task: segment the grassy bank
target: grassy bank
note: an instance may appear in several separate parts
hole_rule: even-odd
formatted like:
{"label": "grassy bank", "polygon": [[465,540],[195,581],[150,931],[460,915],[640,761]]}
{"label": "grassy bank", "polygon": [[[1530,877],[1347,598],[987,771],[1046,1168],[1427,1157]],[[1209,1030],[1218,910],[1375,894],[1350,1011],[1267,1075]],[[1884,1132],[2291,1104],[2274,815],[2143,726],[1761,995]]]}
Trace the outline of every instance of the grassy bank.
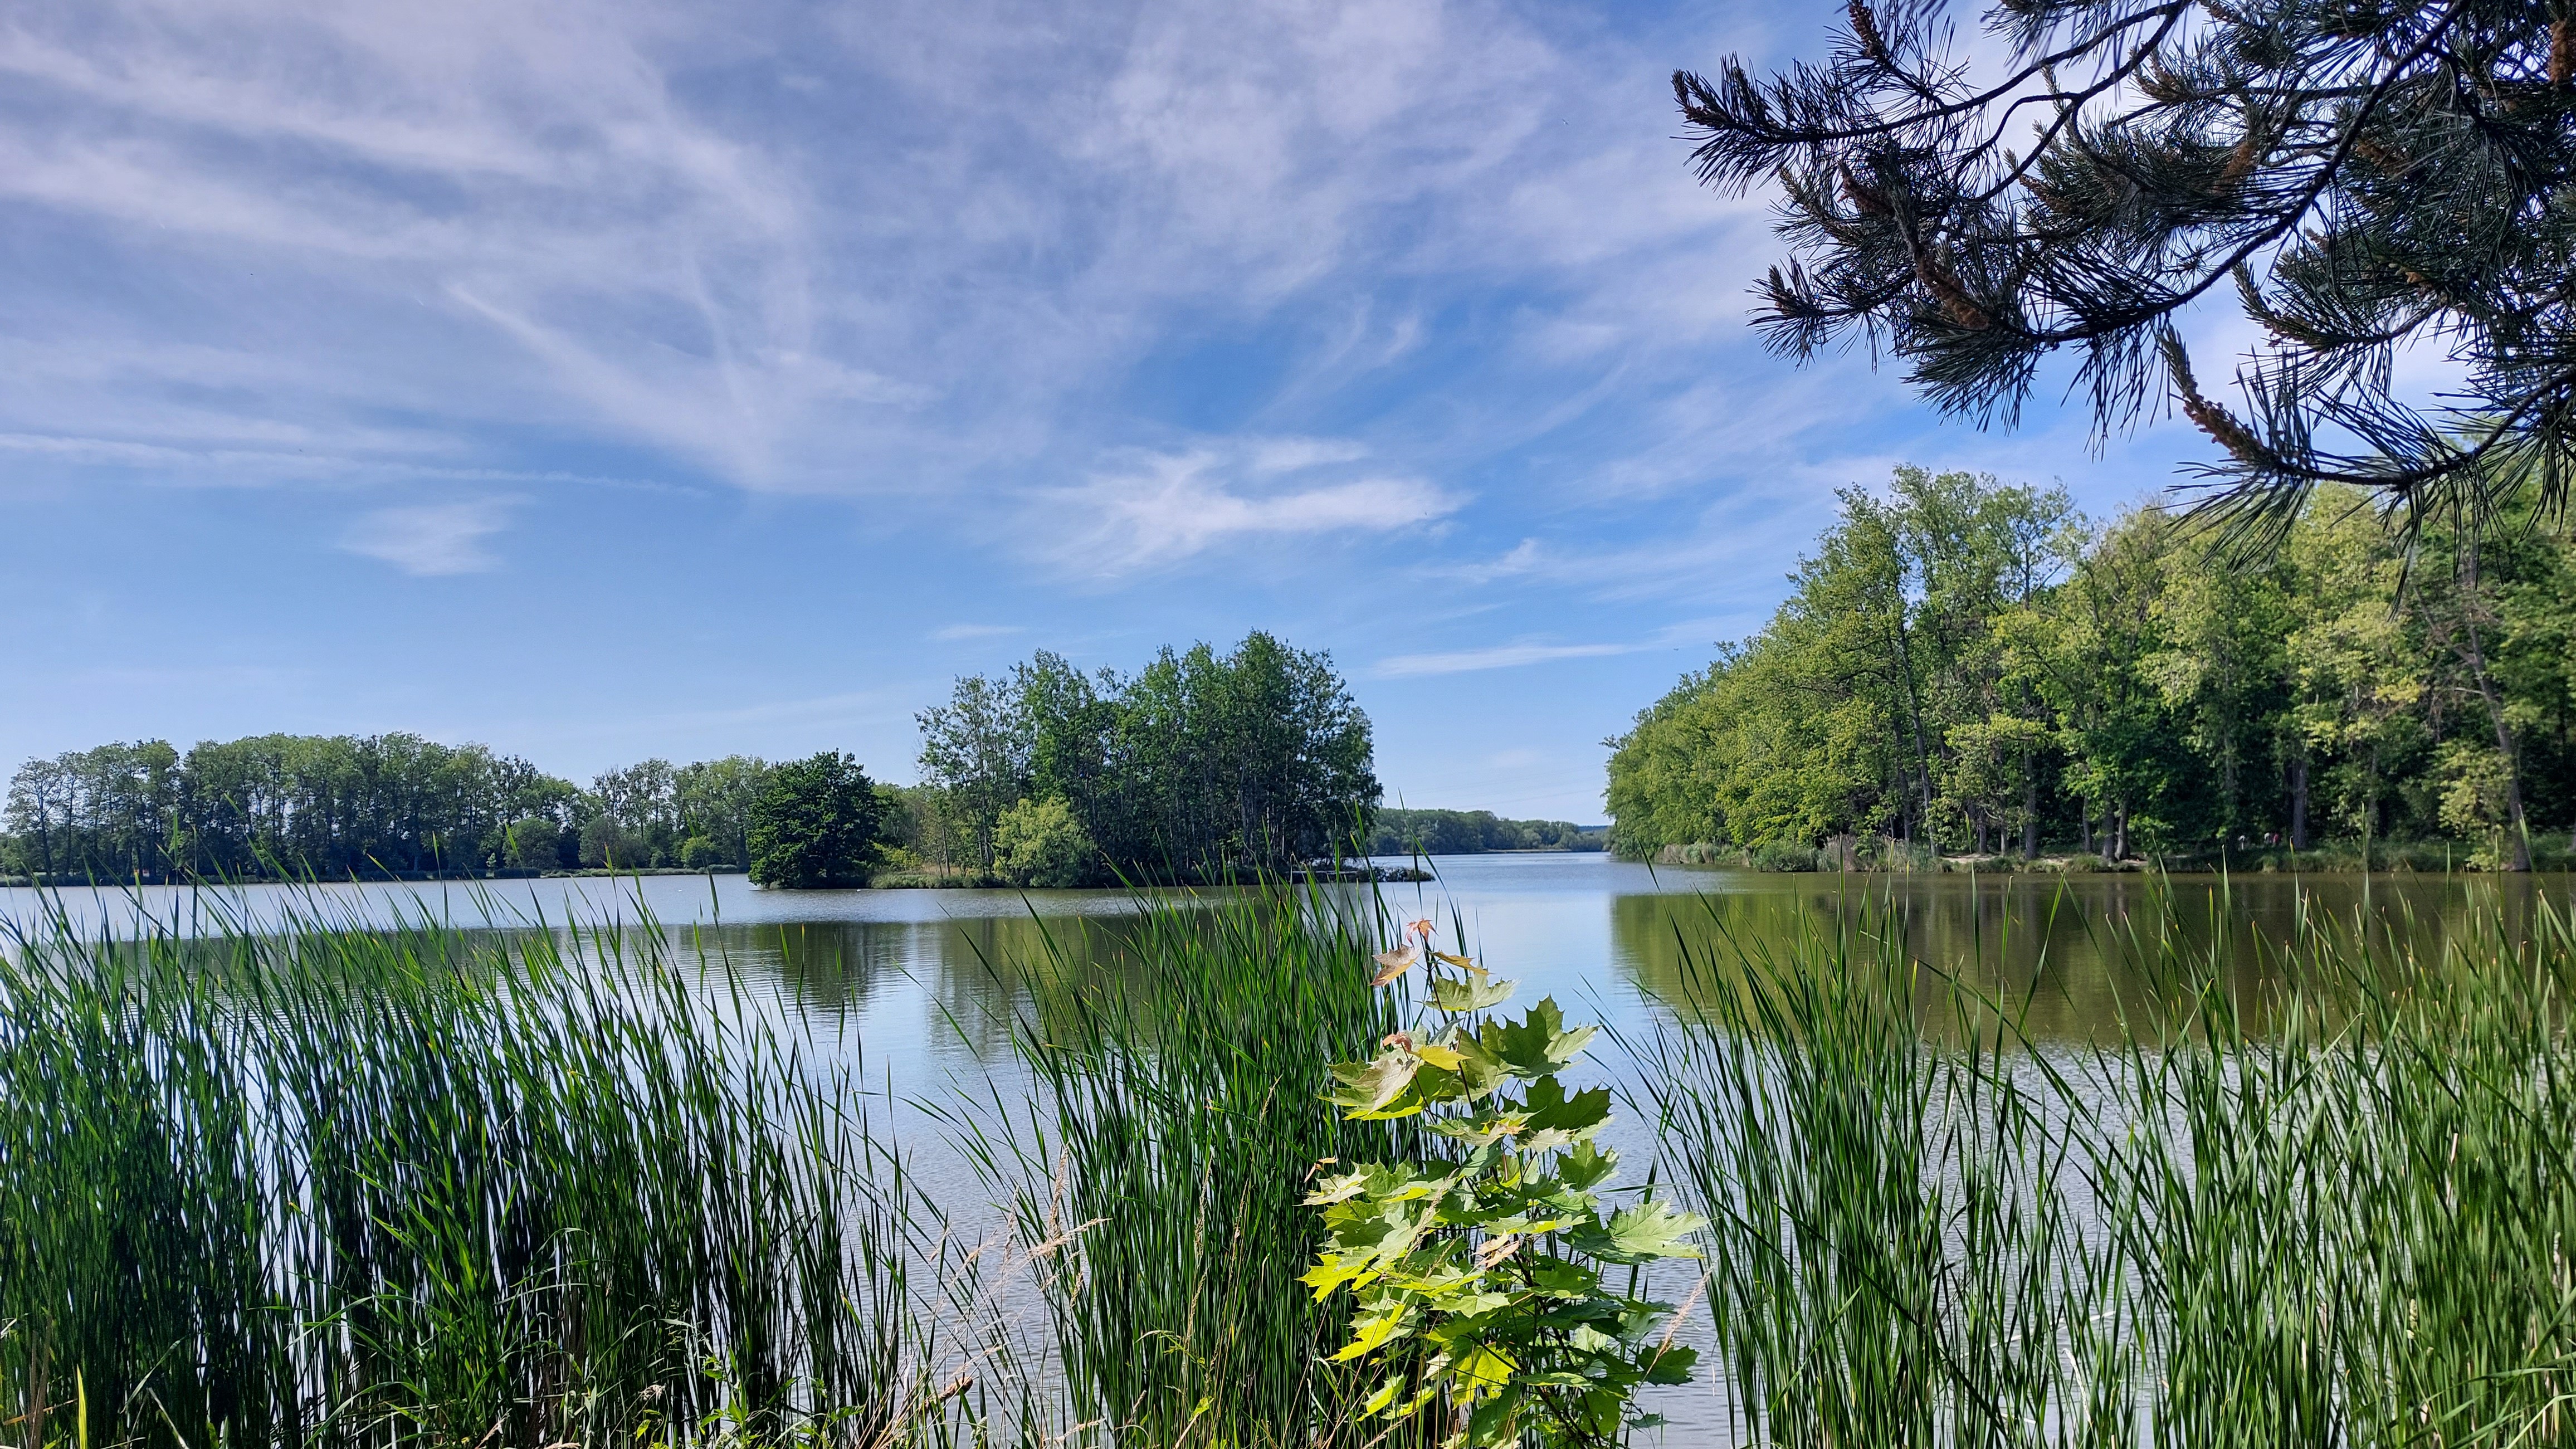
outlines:
{"label": "grassy bank", "polygon": [[263,931],[82,941],[63,918],[17,936],[0,967],[0,1416],[25,1443],[605,1444],[730,1442],[895,1445],[999,1442],[1349,1444],[1346,1375],[1319,1360],[1342,1329],[1295,1281],[1315,1246],[1302,1195],[1316,1157],[1395,1150],[1396,1134],[1310,1109],[1323,1064],[1388,1030],[1365,963],[1383,927],[1310,889],[1166,902],[1121,936],[1112,970],[1080,950],[998,962],[1028,1006],[986,1096],[938,1103],[996,1205],[929,1201],[861,1089],[859,1063],[770,1020],[725,964],[654,928],[578,932],[352,928],[306,913]]}

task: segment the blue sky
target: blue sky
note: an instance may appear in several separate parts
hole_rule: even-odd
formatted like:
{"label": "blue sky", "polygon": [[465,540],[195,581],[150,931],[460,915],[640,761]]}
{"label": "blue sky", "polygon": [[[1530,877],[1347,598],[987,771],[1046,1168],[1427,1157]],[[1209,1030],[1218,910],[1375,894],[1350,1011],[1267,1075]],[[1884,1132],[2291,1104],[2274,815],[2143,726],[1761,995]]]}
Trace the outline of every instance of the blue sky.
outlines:
{"label": "blue sky", "polygon": [[1380,776],[1405,803],[1599,820],[1604,738],[1726,639],[1759,627],[1842,484],[1880,482],[1898,460],[2064,482],[2088,508],[2112,510],[2170,482],[2193,441],[2169,422],[2095,452],[2080,420],[2041,407],[2009,436],[1940,423],[1862,356],[1793,369],[1746,328],[1747,285],[1776,254],[1765,203],[1695,188],[1663,79],[1674,66],[1814,53],[1839,6],[1456,4],[579,3],[21,0],[0,27],[0,531],[0,764],[112,739],[405,729],[517,751],[573,779],[637,758],[850,749],[883,778],[913,779],[913,713],[969,673],[1047,649],[1130,669],[1160,645],[1266,629],[1333,655],[1377,725]]}

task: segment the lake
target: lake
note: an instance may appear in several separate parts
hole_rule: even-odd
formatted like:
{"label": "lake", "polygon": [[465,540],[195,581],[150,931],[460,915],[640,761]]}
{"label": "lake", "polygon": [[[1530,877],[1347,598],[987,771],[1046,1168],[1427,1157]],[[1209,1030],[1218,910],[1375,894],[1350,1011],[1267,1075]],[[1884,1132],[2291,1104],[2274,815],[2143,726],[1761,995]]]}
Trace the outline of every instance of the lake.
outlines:
{"label": "lake", "polygon": [[[2576,901],[2569,877],[2384,877],[1888,876],[1787,875],[1648,867],[1596,855],[1530,854],[1435,859],[1436,881],[1381,888],[1393,918],[1428,917],[1460,932],[1497,975],[1520,982],[1522,1002],[1553,994],[1572,1016],[1650,1031],[1692,952],[1778,951],[1845,927],[1898,933],[1911,956],[2027,998],[2033,1034],[2068,1042],[2109,1029],[2130,974],[2123,942],[2169,936],[2214,959],[2243,987],[2260,985],[2301,914],[2360,920],[2419,949],[2433,949],[2480,904],[2499,906],[2508,922]],[[739,877],[660,876],[431,885],[395,884],[110,892],[0,891],[0,920],[30,923],[50,902],[86,933],[131,934],[140,915],[197,935],[230,923],[260,929],[300,914],[324,924],[390,924],[428,919],[476,930],[636,929],[649,919],[691,951],[732,964],[762,1010],[805,1027],[825,1060],[857,1065],[912,1149],[920,1185],[975,1232],[985,1188],[919,1104],[949,1101],[960,1086],[1011,1100],[1023,1078],[1008,1054],[1007,1025],[1026,1004],[1028,972],[1111,969],[1134,901],[1121,893],[970,891],[766,892]],[[1725,1416],[1704,1390],[1675,1389],[1656,1398],[1676,1426],[1666,1442],[1693,1443]],[[1626,1151],[1632,1180],[1653,1150],[1631,1113],[1610,1135]],[[1607,1041],[1595,1048],[1593,1076],[1618,1073]],[[1691,1319],[1682,1339],[1705,1340],[1704,1320]]]}
{"label": "lake", "polygon": [[[1914,958],[1954,971],[1982,963],[1981,980],[2028,999],[2034,1034],[2072,1040],[2112,1026],[2130,939],[2171,933],[2198,954],[2213,951],[2244,986],[2256,985],[2301,913],[2350,922],[2357,917],[2426,951],[2457,930],[2475,902],[2499,906],[2510,922],[2541,906],[2576,908],[2576,876],[2383,876],[1817,875],[1646,866],[1595,854],[1531,853],[1435,858],[1435,882],[1380,887],[1391,912],[1463,927],[1469,945],[1497,974],[1623,1025],[1644,1026],[1680,981],[1684,951],[1789,950],[1806,930],[1830,933],[1838,922],[1898,933]],[[485,930],[657,923],[683,943],[730,961],[784,1011],[862,1044],[875,1074],[924,1088],[954,1068],[980,1068],[1019,993],[1018,970],[1054,950],[1076,963],[1111,955],[1134,901],[1121,892],[965,890],[769,892],[730,875],[248,887],[218,892],[159,886],[117,891],[67,890],[51,898],[84,933],[130,933],[142,913],[189,934],[210,934],[226,921],[262,929],[296,913],[335,923],[382,925],[425,918]],[[34,921],[47,897],[0,888],[0,923]]]}

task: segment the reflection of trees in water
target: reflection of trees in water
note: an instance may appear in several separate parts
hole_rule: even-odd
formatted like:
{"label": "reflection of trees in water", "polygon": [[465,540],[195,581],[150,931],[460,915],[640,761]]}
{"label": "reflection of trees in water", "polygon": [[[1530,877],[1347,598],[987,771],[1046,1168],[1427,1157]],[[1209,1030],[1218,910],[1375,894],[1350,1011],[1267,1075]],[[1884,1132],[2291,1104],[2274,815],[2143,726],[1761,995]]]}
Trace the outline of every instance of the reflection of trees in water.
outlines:
{"label": "reflection of trees in water", "polygon": [[1029,916],[967,917],[928,922],[794,922],[697,928],[694,934],[710,960],[726,960],[747,977],[772,979],[795,1010],[837,1025],[848,1025],[885,993],[913,986],[922,994],[920,1030],[930,1037],[956,1040],[987,1061],[1008,1052],[1010,1022],[1040,999],[1062,1000],[1111,980],[1131,960],[1138,921],[1130,915],[1089,914],[1041,918]]}
{"label": "reflection of trees in water", "polygon": [[[1833,959],[1838,934],[1854,960],[1878,960],[1883,943],[1933,971],[1950,973],[1999,998],[2027,1003],[2027,1031],[2043,1039],[2068,1040],[2115,1032],[2123,1002],[2134,1010],[2154,983],[2148,964],[2158,959],[2217,969],[2240,1001],[2253,1006],[2281,980],[2281,953],[2302,921],[2346,929],[2363,922],[2375,940],[2432,958],[2481,911],[2490,913],[2510,939],[2523,940],[2545,897],[2567,911],[2570,878],[2480,877],[2159,879],[2136,874],[2063,879],[2005,876],[1727,878],[1722,894],[1620,896],[1611,901],[1614,962],[1637,984],[1668,1001],[1680,999],[1688,981],[1685,961],[1730,975],[1744,953],[1781,962]],[[1917,990],[1918,1013],[1929,1030],[1946,1025],[1951,1011],[1945,992]]]}

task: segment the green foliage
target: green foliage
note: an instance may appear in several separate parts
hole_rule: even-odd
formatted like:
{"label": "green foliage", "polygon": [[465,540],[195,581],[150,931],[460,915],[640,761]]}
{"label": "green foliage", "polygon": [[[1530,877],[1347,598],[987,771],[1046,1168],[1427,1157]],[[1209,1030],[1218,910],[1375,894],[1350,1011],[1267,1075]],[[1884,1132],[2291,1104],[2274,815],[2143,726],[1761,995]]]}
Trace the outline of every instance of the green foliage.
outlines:
{"label": "green foliage", "polygon": [[1746,853],[1746,864],[1751,869],[1769,872],[1805,872],[1817,870],[1819,864],[1817,851],[1805,847],[1774,842],[1764,842],[1751,847]]}
{"label": "green foliage", "polygon": [[[1156,900],[1116,923],[1067,923],[1066,929],[1117,931],[1117,951],[1076,950],[1050,931],[1040,955],[1013,963],[1039,989],[1012,1042],[1034,1081],[1030,1098],[1003,1098],[967,1122],[966,1145],[1029,1243],[1046,1245],[1036,1259],[1072,1417],[1102,1431],[1094,1443],[1281,1449],[1362,1449],[1380,1436],[1353,1413],[1368,1383],[1327,1355],[1342,1341],[1340,1315],[1317,1303],[1296,1278],[1316,1250],[1320,1227],[1302,1199],[1317,1158],[1395,1157],[1415,1150],[1419,1137],[1405,1121],[1351,1121],[1307,1105],[1339,1042],[1379,1037],[1397,1024],[1390,1004],[1367,984],[1374,927],[1365,899],[1276,885],[1177,904]],[[1107,956],[1115,968],[1095,975],[1076,964]]]}
{"label": "green foliage", "polygon": [[721,959],[678,960],[656,929],[564,933],[325,929],[301,911],[282,925],[188,940],[155,928],[138,940],[82,941],[60,920],[13,937],[0,959],[0,1410],[15,1442],[52,1446],[610,1444],[693,1443],[702,1420],[723,1419],[734,1443],[923,1444],[971,1405],[939,1392],[969,1350],[939,1324],[939,1277],[972,1270],[938,1247],[942,1224],[865,1108],[855,1060],[827,1066],[798,1035],[727,1007],[744,986]]}
{"label": "green foliage", "polygon": [[[1604,1269],[1700,1255],[1686,1239],[1702,1221],[1649,1197],[1604,1215],[1599,1194],[1617,1159],[1594,1141],[1611,1116],[1606,1087],[1568,1093],[1560,1078],[1597,1030],[1566,1026],[1552,998],[1510,1021],[1482,1016],[1511,991],[1468,958],[1432,952],[1425,974],[1442,1029],[1425,1040],[1393,1031],[1372,1060],[1334,1064],[1328,1100],[1354,1122],[1424,1117],[1424,1128],[1462,1149],[1448,1161],[1359,1164],[1319,1179],[1306,1203],[1321,1207],[1331,1240],[1304,1279],[1321,1301],[1348,1287],[1355,1298],[1350,1339],[1332,1357],[1371,1364],[1381,1376],[1364,1412],[1400,1422],[1432,1410],[1435,1425],[1457,1416],[1449,1446],[1604,1446],[1649,1421],[1631,1406],[1638,1386],[1687,1382],[1696,1353],[1661,1331],[1673,1307],[1612,1288]],[[1429,949],[1430,924],[1414,926],[1422,942],[1379,955],[1381,981],[1399,978]]]}
{"label": "green foliage", "polygon": [[1014,885],[1044,889],[1066,889],[1086,884],[1099,873],[1099,851],[1061,797],[1051,795],[1040,800],[1023,799],[1000,815],[994,833],[994,868]]}
{"label": "green foliage", "polygon": [[1062,798],[1111,869],[1130,879],[1209,881],[1288,871],[1345,850],[1379,798],[1367,722],[1325,654],[1296,650],[1256,630],[1225,656],[1203,643],[1184,652],[1166,649],[1134,676],[1080,674],[1058,656],[1043,651],[999,682],[978,676],[957,681],[949,703],[922,713],[922,770],[943,815],[976,864],[991,868],[1000,815],[1021,799]]}
{"label": "green foliage", "polygon": [[1604,848],[1604,831],[1561,821],[1500,819],[1491,812],[1382,807],[1376,813],[1367,849],[1370,855],[1446,855],[1535,850],[1597,851]]}
{"label": "green foliage", "polygon": [[5,810],[20,870],[58,880],[167,880],[180,878],[371,877],[614,864],[627,868],[675,865],[688,836],[705,837],[721,852],[706,864],[748,867],[748,811],[767,765],[741,756],[679,767],[655,759],[601,774],[588,792],[480,745],[448,746],[403,733],[361,738],[272,735],[199,744],[182,755],[163,741],[113,745],[25,762],[11,780]]}
{"label": "green foliage", "polygon": [[771,766],[760,758],[736,755],[680,766],[672,776],[672,805],[680,835],[707,839],[719,853],[705,865],[726,865],[747,871],[750,863],[749,831],[752,811]]}
{"label": "green foliage", "polygon": [[248,879],[283,873],[335,877],[478,870],[505,863],[506,828],[522,818],[543,817],[566,829],[578,827],[580,791],[515,757],[497,756],[481,745],[449,747],[406,733],[361,738],[270,735],[196,746],[183,755],[162,740],[107,745],[22,764],[10,782],[4,814],[28,871],[62,880],[164,881],[189,874]]}
{"label": "green foliage", "polygon": [[502,863],[512,868],[531,870],[552,870],[564,864],[563,829],[556,821],[542,817],[529,817],[513,823],[507,831]]}
{"label": "green foliage", "polygon": [[2323,829],[2359,838],[2367,855],[2387,836],[2464,838],[2463,861],[2519,869],[2533,824],[2576,829],[2576,668],[2565,651],[2576,545],[2533,527],[2493,538],[2428,522],[2411,576],[2399,543],[2351,490],[2320,489],[2276,553],[2252,562],[2222,556],[2213,537],[2148,508],[2093,531],[2054,498],[1966,477],[1901,470],[1886,500],[1851,493],[1769,626],[1648,709],[1614,746],[1609,785],[1613,847],[1636,857],[1694,845],[1798,851],[1840,834],[1982,856],[2059,849],[2119,860],[2145,854],[2210,861],[2312,847]]}
{"label": "green foliage", "polygon": [[[2517,522],[2498,502],[2518,491],[2560,512],[2576,462],[2576,364],[2560,290],[2576,256],[2576,75],[2565,12],[2516,0],[2352,7],[2272,0],[2190,9],[2156,0],[1990,0],[1974,22],[1938,6],[1852,2],[1829,57],[1758,78],[1731,56],[1713,80],[1677,72],[1672,81],[1704,181],[1734,191],[1779,184],[1793,264],[1769,271],[1757,320],[1776,346],[1801,359],[1863,339],[1906,363],[1915,386],[1945,411],[2008,427],[2060,349],[2081,359],[2069,377],[2105,437],[2174,405],[2216,445],[2209,473],[2241,525],[2283,529],[2318,485],[2360,485],[2419,522],[2444,518],[2509,536]],[[2239,306],[2252,341],[2239,366],[2245,418],[2203,395],[2182,342],[2183,315],[2202,301]],[[2399,390],[2393,358],[2423,348],[2442,354],[2461,374],[2429,408]],[[1956,36],[1982,32],[1992,42],[1970,56]]]}
{"label": "green foliage", "polygon": [[826,750],[808,759],[771,766],[752,812],[748,838],[752,859],[750,874],[754,884],[794,889],[866,886],[877,857],[877,831],[883,805],[872,783],[851,756]]}

